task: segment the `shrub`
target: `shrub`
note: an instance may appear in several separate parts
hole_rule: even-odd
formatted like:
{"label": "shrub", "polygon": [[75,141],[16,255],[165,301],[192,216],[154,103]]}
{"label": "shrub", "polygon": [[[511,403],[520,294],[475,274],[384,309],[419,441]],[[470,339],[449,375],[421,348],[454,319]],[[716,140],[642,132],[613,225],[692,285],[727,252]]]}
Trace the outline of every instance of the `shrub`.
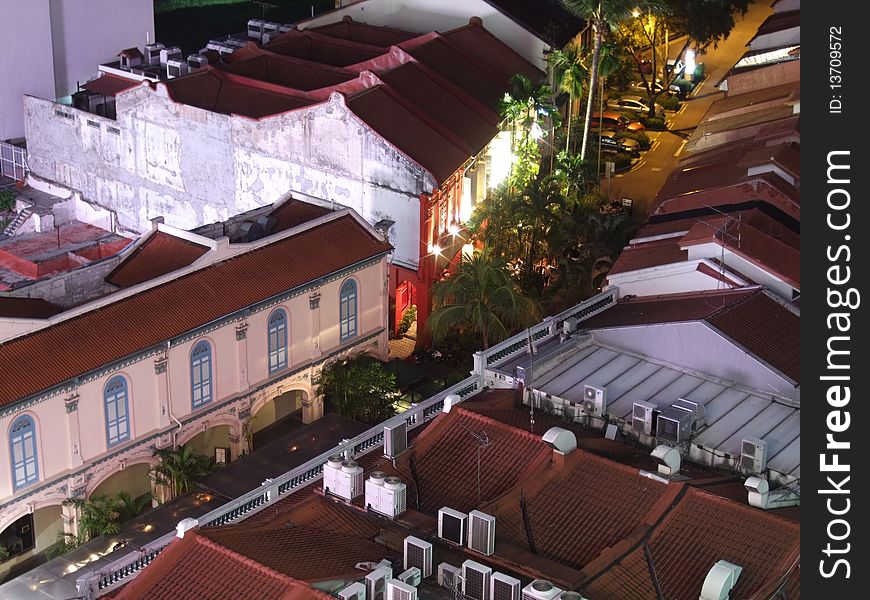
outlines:
{"label": "shrub", "polygon": [[15,207],[15,203],[16,193],[11,189],[5,188],[0,190],[0,212],[13,210]]}
{"label": "shrub", "polygon": [[646,118],[641,118],[641,122],[644,126],[646,130],[653,131],[666,131],[666,123],[664,117],[644,117]]}
{"label": "shrub", "polygon": [[681,103],[679,99],[675,96],[667,94],[663,94],[657,99],[657,103],[661,105],[665,110],[679,110]]}
{"label": "shrub", "polygon": [[644,132],[639,132],[625,131],[621,133],[621,138],[632,139],[636,141],[640,144],[640,150],[648,150],[651,146],[651,141],[648,135]]}
{"label": "shrub", "polygon": [[692,82],[682,78],[677,78],[674,82],[680,89],[679,97],[685,98],[689,94],[694,86]]}
{"label": "shrub", "polygon": [[398,327],[398,335],[403,336],[410,328],[416,318],[417,312],[415,306],[411,305],[405,311]]}
{"label": "shrub", "polygon": [[633,157],[631,155],[623,153],[618,153],[613,156],[613,162],[615,162],[615,170],[620,171],[625,169],[630,168],[633,161]]}

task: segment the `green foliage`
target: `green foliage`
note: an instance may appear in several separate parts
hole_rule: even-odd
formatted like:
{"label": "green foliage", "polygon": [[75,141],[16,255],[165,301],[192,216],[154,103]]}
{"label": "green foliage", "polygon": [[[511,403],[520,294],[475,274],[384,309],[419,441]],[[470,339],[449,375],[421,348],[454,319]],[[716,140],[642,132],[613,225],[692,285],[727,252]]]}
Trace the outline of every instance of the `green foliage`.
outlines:
{"label": "green foliage", "polygon": [[10,554],[8,548],[4,545],[0,545],[0,562],[2,562],[8,559]]}
{"label": "green foliage", "polygon": [[13,210],[15,207],[16,194],[13,189],[5,188],[0,190],[0,212],[7,212]]}
{"label": "green foliage", "polygon": [[672,82],[680,88],[680,96],[684,97],[691,92],[694,86],[694,83],[683,78],[679,78]]}
{"label": "green foliage", "polygon": [[511,273],[504,258],[494,256],[489,248],[482,251],[475,251],[472,256],[463,256],[457,271],[432,287],[434,309],[429,318],[429,325],[436,340],[441,340],[451,333],[466,331],[472,331],[479,335],[483,349],[508,337],[517,331],[539,321],[541,314],[540,308],[520,291],[511,277]]}
{"label": "green foliage", "polygon": [[640,119],[646,130],[653,131],[664,131],[667,129],[665,117],[656,117],[645,117]]}
{"label": "green foliage", "polygon": [[407,333],[417,316],[417,311],[415,306],[411,305],[405,311],[399,324],[398,329],[399,337]]}
{"label": "green foliage", "polygon": [[663,109],[676,111],[680,108],[682,103],[680,101],[676,96],[668,94],[663,94],[658,97],[656,101],[661,105]]}
{"label": "green foliage", "polygon": [[49,560],[63,555],[73,551],[88,539],[60,531],[57,535],[57,539],[56,543],[51,545],[45,552],[45,556]]}
{"label": "green foliage", "polygon": [[382,363],[363,353],[352,358],[334,362],[324,367],[314,382],[318,392],[332,402],[338,412],[346,417],[370,424],[379,423],[395,414],[394,403],[399,396],[395,375],[386,371]]}
{"label": "green foliage", "polygon": [[153,455],[159,458],[158,464],[152,467],[151,471],[155,476],[157,483],[166,486],[170,494],[170,498],[175,498],[192,490],[195,482],[214,471],[216,467],[213,457],[197,454],[191,446],[183,446],[177,449],[169,448],[155,449]]}
{"label": "green foliage", "polygon": [[500,103],[500,113],[505,122],[510,126],[512,151],[517,157],[509,179],[510,186],[522,187],[537,175],[541,156],[539,143],[533,134],[534,130],[545,131],[549,130],[548,123],[559,124],[559,114],[554,105],[551,90],[546,84],[534,85],[529,78],[518,73],[511,78],[511,91],[504,96]]}
{"label": "green foliage", "polygon": [[69,498],[62,503],[74,507],[79,511],[79,534],[78,539],[70,535],[64,538],[61,550],[67,551],[67,547],[71,545],[76,546],[93,537],[117,534],[122,524],[136,517],[149,507],[152,499],[150,492],[137,498],[132,497],[129,493],[122,491],[115,494],[94,496],[89,499],[81,498]]}
{"label": "green foliage", "polygon": [[640,132],[624,131],[620,133],[620,137],[627,139],[632,139],[638,142],[641,150],[648,150],[651,146],[651,141],[649,137],[645,132]]}

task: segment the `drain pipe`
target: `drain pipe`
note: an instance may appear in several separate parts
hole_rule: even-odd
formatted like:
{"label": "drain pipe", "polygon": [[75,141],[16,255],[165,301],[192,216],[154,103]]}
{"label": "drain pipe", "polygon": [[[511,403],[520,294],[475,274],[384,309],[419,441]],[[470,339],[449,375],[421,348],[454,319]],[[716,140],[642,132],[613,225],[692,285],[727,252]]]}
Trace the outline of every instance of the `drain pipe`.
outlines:
{"label": "drain pipe", "polygon": [[177,435],[183,427],[182,423],[174,415],[172,411],[171,394],[169,363],[169,351],[171,347],[171,341],[167,340],[165,343],[165,349],[164,351],[166,362],[167,411],[170,418],[173,421],[178,424],[178,429],[172,431],[172,442],[171,447],[175,450],[177,439]]}

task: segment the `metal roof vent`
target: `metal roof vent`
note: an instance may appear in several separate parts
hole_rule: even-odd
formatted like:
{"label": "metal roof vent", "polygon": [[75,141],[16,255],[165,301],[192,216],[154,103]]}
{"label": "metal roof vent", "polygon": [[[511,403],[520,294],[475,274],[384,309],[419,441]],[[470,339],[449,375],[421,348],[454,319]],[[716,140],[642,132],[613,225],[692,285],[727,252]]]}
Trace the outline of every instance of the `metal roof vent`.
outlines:
{"label": "metal roof vent", "polygon": [[555,586],[549,581],[541,579],[537,579],[533,581],[522,590],[522,600],[554,600],[564,591]]}
{"label": "metal roof vent", "polygon": [[658,463],[658,473],[666,477],[670,477],[679,474],[681,463],[681,455],[677,448],[664,444],[657,446],[651,454],[652,458]]}
{"label": "metal roof vent", "polygon": [[737,581],[742,571],[742,567],[736,565],[724,560],[720,560],[711,568],[706,577],[703,584],[699,600],[729,600],[730,593]]}
{"label": "metal roof vent", "polygon": [[177,532],[176,536],[179,538],[183,538],[186,532],[198,526],[198,520],[194,518],[188,517],[183,519],[177,524],[176,528]]}
{"label": "metal roof vent", "polygon": [[542,438],[543,442],[553,449],[554,452],[564,455],[568,454],[577,448],[577,441],[574,433],[566,429],[559,427],[553,427],[546,432]]}

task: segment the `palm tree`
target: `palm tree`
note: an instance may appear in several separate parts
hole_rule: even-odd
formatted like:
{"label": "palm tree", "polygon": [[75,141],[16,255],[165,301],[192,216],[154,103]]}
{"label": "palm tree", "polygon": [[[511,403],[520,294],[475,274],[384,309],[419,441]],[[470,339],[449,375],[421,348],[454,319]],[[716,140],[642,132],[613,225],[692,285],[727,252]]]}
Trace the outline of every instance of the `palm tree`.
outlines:
{"label": "palm tree", "polygon": [[568,11],[591,22],[594,35],[594,45],[587,98],[587,102],[581,150],[581,160],[585,158],[589,127],[592,111],[594,91],[597,85],[599,65],[602,44],[605,36],[611,27],[630,14],[633,8],[637,5],[637,1],[617,0],[561,0]]}
{"label": "palm tree", "polygon": [[429,325],[436,339],[443,339],[449,332],[461,329],[467,329],[480,334],[483,348],[487,349],[491,343],[503,340],[516,330],[530,325],[540,320],[540,308],[534,302],[522,295],[514,283],[503,259],[492,255],[489,249],[481,251],[475,251],[472,256],[463,256],[457,271],[449,277],[433,286],[433,296],[436,309],[430,314]]}
{"label": "palm tree", "polygon": [[[534,129],[542,130],[542,126],[548,119],[556,123],[559,117],[552,100],[552,93],[548,85],[544,84],[535,85],[526,75],[518,74],[511,77],[511,92],[506,93],[500,104],[500,113],[504,120],[511,124],[511,148],[520,158],[520,170],[517,178],[520,184],[524,184],[536,174],[538,165],[537,140],[532,140]],[[516,134],[518,124],[522,132],[521,141],[517,144]]]}
{"label": "palm tree", "polygon": [[170,492],[170,498],[174,498],[191,490],[195,481],[211,473],[215,467],[214,460],[209,457],[197,454],[191,446],[183,446],[177,449],[168,448],[160,449],[155,449],[153,455],[159,458],[158,464],[152,467],[151,470],[159,484],[166,486]]}
{"label": "palm tree", "polygon": [[570,43],[562,50],[553,50],[548,59],[553,70],[554,88],[569,95],[567,130],[565,149],[569,147],[571,124],[571,120],[574,113],[574,99],[581,97],[583,92],[583,80],[588,77],[588,71],[582,61],[582,49],[578,44]]}
{"label": "palm tree", "polygon": [[117,534],[120,530],[121,516],[120,503],[115,495],[101,495],[88,498],[68,498],[62,504],[74,506],[79,512],[79,542],[82,543],[93,537]]}

